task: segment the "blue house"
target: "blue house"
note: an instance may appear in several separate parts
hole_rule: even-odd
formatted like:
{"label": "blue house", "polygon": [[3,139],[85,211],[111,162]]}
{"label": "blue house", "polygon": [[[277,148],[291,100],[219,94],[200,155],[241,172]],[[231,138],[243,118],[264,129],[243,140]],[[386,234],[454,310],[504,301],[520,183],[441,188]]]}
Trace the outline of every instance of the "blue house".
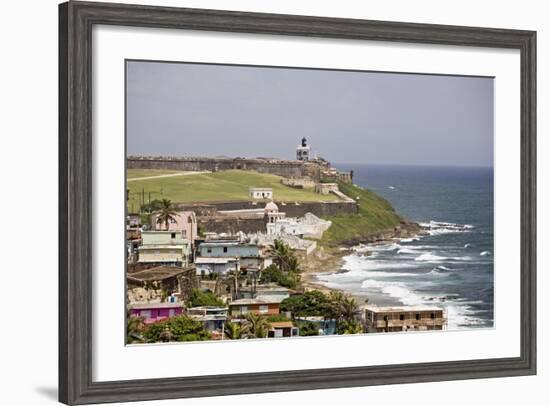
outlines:
{"label": "blue house", "polygon": [[253,244],[243,244],[236,240],[209,240],[209,241],[201,243],[199,247],[199,256],[204,257],[234,257],[238,258],[245,257],[260,257],[260,250],[258,246]]}

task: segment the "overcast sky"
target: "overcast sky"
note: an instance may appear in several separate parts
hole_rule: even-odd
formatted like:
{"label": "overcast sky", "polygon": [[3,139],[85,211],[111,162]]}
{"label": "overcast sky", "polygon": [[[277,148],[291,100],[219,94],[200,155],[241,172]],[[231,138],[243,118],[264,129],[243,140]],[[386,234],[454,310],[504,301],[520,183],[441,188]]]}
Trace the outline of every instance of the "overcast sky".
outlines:
{"label": "overcast sky", "polygon": [[334,163],[427,165],[493,166],[493,79],[485,78],[274,68],[175,63],[127,62],[127,140],[128,154],[190,155],[294,158],[296,146],[305,135],[314,153]]}

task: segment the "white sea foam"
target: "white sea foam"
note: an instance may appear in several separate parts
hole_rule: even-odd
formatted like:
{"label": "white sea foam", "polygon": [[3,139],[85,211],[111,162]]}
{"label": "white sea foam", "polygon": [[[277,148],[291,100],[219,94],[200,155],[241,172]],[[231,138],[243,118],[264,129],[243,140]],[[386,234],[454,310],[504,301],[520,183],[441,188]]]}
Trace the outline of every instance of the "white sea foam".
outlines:
{"label": "white sea foam", "polygon": [[423,301],[422,297],[408,288],[402,283],[388,282],[370,279],[368,279],[362,283],[361,287],[368,290],[374,290],[385,294],[397,300],[405,305],[421,305]]}
{"label": "white sea foam", "polygon": [[437,235],[451,233],[466,232],[475,227],[473,225],[465,224],[465,225],[454,223],[433,221],[425,223],[419,223],[430,235]]}
{"label": "white sea foam", "polygon": [[404,238],[400,239],[400,242],[406,243],[410,242],[417,241],[421,238],[417,237],[412,237],[410,238]]}
{"label": "white sea foam", "polygon": [[480,253],[480,256],[490,256],[491,254],[491,252],[489,251],[484,251]]}
{"label": "white sea foam", "polygon": [[396,188],[393,186],[388,186],[389,189],[393,190]]}
{"label": "white sea foam", "polygon": [[431,252],[427,252],[415,258],[415,261],[435,262],[440,262],[448,258],[445,257],[436,255]]}
{"label": "white sea foam", "polygon": [[397,250],[397,254],[417,254],[418,252],[419,251],[413,248],[409,248],[405,247],[403,248],[399,248],[401,249]]}

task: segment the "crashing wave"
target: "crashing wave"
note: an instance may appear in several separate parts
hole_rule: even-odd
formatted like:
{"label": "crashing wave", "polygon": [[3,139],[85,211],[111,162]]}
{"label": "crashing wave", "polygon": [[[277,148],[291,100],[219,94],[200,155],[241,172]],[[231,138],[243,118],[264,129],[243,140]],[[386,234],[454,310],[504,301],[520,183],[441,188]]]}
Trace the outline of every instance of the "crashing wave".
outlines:
{"label": "crashing wave", "polygon": [[436,235],[450,233],[465,232],[475,227],[473,225],[465,224],[466,225],[456,223],[432,221],[425,223],[420,223],[420,226],[431,235]]}

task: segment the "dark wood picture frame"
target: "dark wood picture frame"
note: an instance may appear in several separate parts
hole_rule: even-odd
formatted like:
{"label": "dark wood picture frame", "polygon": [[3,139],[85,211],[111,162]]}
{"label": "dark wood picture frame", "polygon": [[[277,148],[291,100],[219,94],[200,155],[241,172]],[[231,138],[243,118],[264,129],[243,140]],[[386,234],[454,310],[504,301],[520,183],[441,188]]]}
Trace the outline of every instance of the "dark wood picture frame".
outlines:
{"label": "dark wood picture frame", "polygon": [[[300,16],[98,3],[69,2],[59,5],[59,401],[68,404],[79,404],[225,395],[449,380],[527,375],[536,374],[536,32],[529,31],[433,25]],[[94,24],[301,36],[518,49],[521,55],[521,323],[521,354],[516,358],[484,359],[461,361],[255,373],[123,381],[93,382],[92,377],[92,216],[92,98],[92,28]]]}

